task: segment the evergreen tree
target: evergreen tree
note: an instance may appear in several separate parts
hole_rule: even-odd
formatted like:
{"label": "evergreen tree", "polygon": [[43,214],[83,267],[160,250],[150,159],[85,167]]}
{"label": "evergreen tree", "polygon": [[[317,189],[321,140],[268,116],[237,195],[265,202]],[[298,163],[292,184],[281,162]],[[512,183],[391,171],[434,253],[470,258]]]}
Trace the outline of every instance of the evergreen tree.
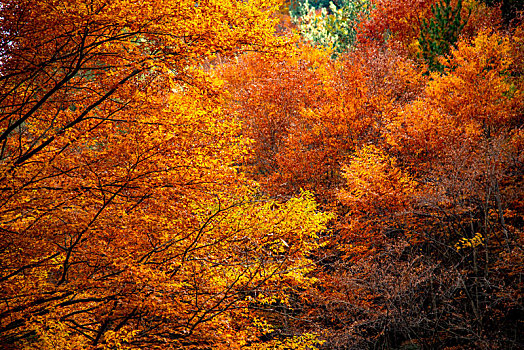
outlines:
{"label": "evergreen tree", "polygon": [[438,61],[438,57],[450,53],[450,47],[456,43],[462,30],[466,24],[469,16],[463,21],[461,17],[462,5],[462,0],[458,0],[456,7],[454,9],[451,0],[442,0],[437,4],[431,7],[434,18],[429,19],[429,22],[423,19],[420,34],[419,41],[422,51],[421,56],[428,62],[430,71],[442,71],[442,66]]}

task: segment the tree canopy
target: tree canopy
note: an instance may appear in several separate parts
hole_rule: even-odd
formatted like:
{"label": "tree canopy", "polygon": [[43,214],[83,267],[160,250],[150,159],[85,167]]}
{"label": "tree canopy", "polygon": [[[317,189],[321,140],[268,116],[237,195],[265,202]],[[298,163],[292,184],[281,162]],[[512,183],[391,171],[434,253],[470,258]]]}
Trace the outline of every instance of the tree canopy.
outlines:
{"label": "tree canopy", "polygon": [[0,347],[8,349],[450,349],[521,349],[524,345],[524,190],[524,24],[512,1],[444,0],[295,1],[267,0],[143,0],[5,0],[0,8]]}

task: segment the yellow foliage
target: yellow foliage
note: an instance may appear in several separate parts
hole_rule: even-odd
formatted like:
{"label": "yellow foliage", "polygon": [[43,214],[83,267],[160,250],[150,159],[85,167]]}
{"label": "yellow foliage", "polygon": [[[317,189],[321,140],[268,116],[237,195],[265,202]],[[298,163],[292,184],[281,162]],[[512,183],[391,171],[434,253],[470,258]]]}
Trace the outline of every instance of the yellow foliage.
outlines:
{"label": "yellow foliage", "polygon": [[474,248],[476,247],[484,244],[484,239],[481,233],[477,232],[472,238],[461,238],[455,245],[455,249],[459,250],[467,248]]}
{"label": "yellow foliage", "polygon": [[372,145],[368,145],[360,149],[351,159],[350,163],[343,168],[343,175],[346,180],[346,187],[339,192],[339,198],[343,204],[348,205],[354,212],[365,212],[388,211],[405,207],[416,192],[418,183],[398,166],[395,158],[388,155],[383,151]]}
{"label": "yellow foliage", "polygon": [[281,52],[288,39],[274,35],[273,11],[279,6],[279,0],[173,1],[89,1],[4,1],[0,7],[3,35],[12,35],[6,47],[2,39],[0,122],[0,180],[3,190],[0,196],[0,240],[6,244],[0,251],[1,295],[10,301],[0,306],[2,335],[0,341],[37,349],[128,348],[168,349],[189,347],[239,348],[247,343],[253,311],[249,309],[252,294],[268,295],[269,300],[285,301],[290,288],[311,283],[309,252],[317,247],[317,233],[324,229],[329,216],[319,212],[312,195],[306,192],[286,202],[263,199],[257,192],[257,185],[238,172],[238,162],[247,154],[250,141],[241,135],[240,124],[223,109],[224,95],[220,93],[220,82],[203,69],[215,56],[231,57],[243,51],[263,48],[267,55]]}

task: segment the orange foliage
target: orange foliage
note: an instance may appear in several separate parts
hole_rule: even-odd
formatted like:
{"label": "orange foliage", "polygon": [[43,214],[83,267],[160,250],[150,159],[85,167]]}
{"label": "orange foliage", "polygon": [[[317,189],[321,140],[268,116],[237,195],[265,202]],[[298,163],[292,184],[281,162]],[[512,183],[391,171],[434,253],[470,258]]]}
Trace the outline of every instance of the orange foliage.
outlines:
{"label": "orange foliage", "polygon": [[345,251],[348,257],[354,257],[358,259],[369,254],[377,253],[373,247],[379,247],[388,231],[394,231],[400,227],[406,227],[406,220],[411,214],[411,206],[420,192],[419,185],[413,178],[399,167],[396,160],[374,146],[363,146],[351,159],[348,165],[343,168],[343,175],[346,180],[346,186],[338,193],[338,199],[348,209],[347,222],[341,225],[342,231],[338,241],[346,243],[338,248]]}
{"label": "orange foliage", "polygon": [[377,48],[368,47],[334,61],[330,60],[329,53],[305,47],[298,53],[290,53],[286,60],[280,61],[255,54],[242,56],[238,60],[220,68],[220,73],[226,82],[226,87],[231,93],[231,109],[242,122],[244,135],[252,139],[254,151],[251,157],[246,159],[244,165],[251,175],[263,185],[263,189],[272,195],[289,195],[297,192],[302,188],[314,191],[325,206],[332,207],[336,202],[336,190],[342,183],[341,168],[356,148],[370,140],[378,140],[382,113],[400,103],[412,99],[420,93],[424,80],[422,74],[415,69],[413,64],[390,52],[384,52]]}
{"label": "orange foliage", "polygon": [[519,111],[522,107],[522,91],[519,80],[511,79],[509,72],[515,58],[510,40],[495,33],[481,32],[472,42],[460,41],[457,49],[452,50],[453,57],[444,61],[448,71],[443,74],[434,73],[426,89],[425,97],[407,105],[396,113],[391,114],[391,121],[388,127],[387,141],[396,150],[403,153],[403,158],[413,166],[425,172],[439,166],[434,162],[438,159],[442,161],[462,148],[468,155],[479,147],[482,140],[489,140],[503,134],[510,128],[518,124],[521,116]]}
{"label": "orange foliage", "polygon": [[[385,42],[387,46],[406,51],[413,59],[421,54],[419,40],[421,27],[424,20],[429,21],[433,16],[431,8],[437,4],[439,0],[376,0],[372,2],[374,7],[368,19],[362,23],[359,34],[359,41],[365,44],[371,42]],[[502,21],[500,11],[497,7],[489,7],[481,1],[473,0],[463,1],[461,16],[467,23],[462,33],[470,37],[479,31],[498,27]]]}
{"label": "orange foliage", "polygon": [[524,340],[517,332],[523,319],[524,164],[524,25],[514,25],[505,34],[497,31],[501,11],[474,0],[464,2],[463,11],[472,14],[461,38],[446,57],[438,57],[444,71],[431,73],[418,62],[420,25],[431,16],[432,0],[376,0],[370,18],[360,26],[360,42],[351,51],[332,59],[331,52],[297,43],[282,34],[292,31],[283,0],[207,1],[7,0],[0,7],[0,223],[0,344],[8,348],[43,349],[155,349],[311,349],[322,346],[317,333],[324,332],[325,348],[518,348]]}
{"label": "orange foliage", "polygon": [[[344,348],[351,344],[355,348],[418,346],[437,348],[467,344],[484,349],[518,347],[523,338],[507,333],[493,340],[492,329],[518,329],[508,314],[508,310],[522,310],[522,281],[514,277],[522,274],[523,209],[522,145],[523,109],[520,28],[516,28],[514,35],[507,35],[490,30],[479,30],[472,39],[462,38],[447,58],[441,58],[446,71],[432,74],[427,79],[421,74],[422,70],[404,60],[380,61],[379,57],[394,57],[391,50],[385,55],[366,47],[355,50],[355,55],[367,54],[374,64],[363,64],[368,79],[365,86],[383,101],[374,137],[357,146],[346,159],[346,165],[342,167],[345,185],[338,193],[340,215],[334,226],[334,234],[328,248],[319,252],[321,263],[317,272],[322,282],[318,290],[309,291],[314,304],[308,315],[330,330],[327,348]],[[522,321],[519,311],[511,311],[515,320]],[[439,329],[438,336],[431,330]],[[466,335],[457,336],[456,331]]]}
{"label": "orange foliage", "polygon": [[360,40],[364,42],[370,40],[386,41],[391,40],[399,42],[403,44],[405,48],[412,44],[419,36],[422,19],[431,17],[431,6],[438,2],[435,0],[404,0],[400,1],[394,0],[375,0],[373,3],[374,7],[368,20],[362,24],[362,30],[360,34]]}
{"label": "orange foliage", "polygon": [[[225,115],[218,82],[197,67],[218,54],[227,58],[239,51],[263,46],[268,52],[278,52],[286,39],[273,35],[275,22],[271,17],[277,1],[54,1],[10,1],[1,4],[0,117],[0,272],[0,343],[8,347],[33,349],[140,348],[239,348],[259,339],[260,333],[251,306],[270,304],[272,299],[286,304],[287,291],[297,285],[308,285],[308,252],[316,247],[316,234],[330,217],[318,212],[311,195],[305,192],[283,204],[255,196],[254,183],[238,173],[235,164],[245,155],[248,141],[240,135],[239,124]],[[315,338],[310,336],[301,343],[310,344]]]}

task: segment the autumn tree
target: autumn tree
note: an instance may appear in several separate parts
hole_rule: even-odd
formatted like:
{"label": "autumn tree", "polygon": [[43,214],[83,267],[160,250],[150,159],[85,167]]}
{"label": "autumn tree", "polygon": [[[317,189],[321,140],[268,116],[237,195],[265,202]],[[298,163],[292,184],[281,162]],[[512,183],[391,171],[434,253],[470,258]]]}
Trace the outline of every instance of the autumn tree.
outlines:
{"label": "autumn tree", "polygon": [[440,55],[449,53],[449,46],[456,42],[459,34],[472,38],[480,29],[498,28],[502,20],[500,10],[495,6],[487,6],[483,1],[471,0],[463,2],[453,1],[447,3],[434,0],[404,0],[400,1],[382,0],[373,0],[370,13],[360,27],[358,33],[358,40],[360,44],[379,43],[383,46],[391,48],[397,51],[404,51],[411,59],[421,58],[428,60],[431,65],[438,64],[436,58]]}
{"label": "autumn tree", "polygon": [[520,335],[522,318],[522,282],[514,277],[521,275],[522,247],[521,173],[520,166],[521,153],[520,138],[522,123],[521,79],[519,73],[519,34],[509,37],[496,32],[482,31],[472,40],[461,39],[448,60],[442,60],[446,72],[432,74],[423,94],[411,101],[391,109],[384,118],[390,120],[383,132],[387,143],[365,146],[354,155],[344,169],[347,185],[338,196],[349,209],[344,228],[349,236],[347,241],[337,240],[341,252],[330,267],[335,293],[320,296],[318,303],[332,311],[324,316],[315,315],[324,324],[335,323],[331,347],[363,348],[412,346],[422,348],[519,348],[523,341]]}
{"label": "autumn tree", "polygon": [[[256,54],[243,56],[217,69],[218,74],[225,80],[224,88],[230,92],[230,109],[243,123],[243,133],[254,141],[252,154],[244,157],[243,168],[261,184],[263,189],[272,196],[298,194],[301,188],[313,191],[324,205],[333,209],[336,205],[337,188],[343,183],[342,167],[356,149],[366,142],[377,138],[383,111],[393,107],[390,102],[413,98],[418,92],[424,78],[416,72],[408,60],[397,60],[398,54],[384,52],[375,47],[360,49],[335,61],[330,58],[330,52],[301,45],[298,50],[290,53],[285,60],[263,57]],[[366,57],[374,57],[372,61]]]}
{"label": "autumn tree", "polygon": [[432,0],[404,0],[400,1],[380,0],[376,0],[372,2],[372,9],[370,14],[367,19],[363,22],[362,30],[359,34],[359,40],[362,42],[375,41],[387,43],[392,46],[400,46],[405,49],[414,50],[414,45],[419,35],[421,20],[430,16],[431,6],[436,1]]}
{"label": "autumn tree", "polygon": [[[255,317],[256,306],[286,303],[288,291],[296,285],[308,285],[308,252],[316,246],[316,233],[323,229],[327,216],[318,212],[312,196],[305,192],[285,203],[266,200],[256,191],[256,184],[242,176],[235,167],[247,151],[248,140],[241,135],[239,123],[225,114],[218,82],[201,69],[216,55],[226,58],[243,49],[277,53],[286,39],[274,35],[273,11],[278,4],[273,1],[145,1],[12,1],[4,1],[0,9],[2,59],[0,63],[0,185],[0,271],[0,341],[3,347],[35,349],[132,348],[237,348],[258,342],[264,331]],[[294,339],[295,344],[313,344],[314,336]],[[268,312],[257,315],[262,320]]]}
{"label": "autumn tree", "polygon": [[511,34],[498,32],[489,26],[498,13],[476,2],[469,2],[465,15],[472,9],[470,19],[463,29],[464,35],[446,55],[435,57],[444,70],[429,74],[417,55],[422,19],[431,17],[431,4],[395,9],[410,12],[417,20],[410,33],[399,17],[381,18],[397,28],[389,38],[399,45],[373,40],[363,41],[349,54],[333,58],[305,48],[287,60],[276,61],[255,55],[243,56],[222,70],[230,95],[229,106],[243,122],[242,133],[254,140],[254,154],[245,158],[242,164],[251,176],[261,181],[263,190],[275,197],[288,196],[303,187],[314,191],[324,206],[340,214],[330,222],[331,230],[323,238],[326,243],[315,252],[317,282],[301,294],[295,326],[325,331],[325,349],[406,348],[521,348],[522,296],[522,178],[522,26],[513,28]]}

